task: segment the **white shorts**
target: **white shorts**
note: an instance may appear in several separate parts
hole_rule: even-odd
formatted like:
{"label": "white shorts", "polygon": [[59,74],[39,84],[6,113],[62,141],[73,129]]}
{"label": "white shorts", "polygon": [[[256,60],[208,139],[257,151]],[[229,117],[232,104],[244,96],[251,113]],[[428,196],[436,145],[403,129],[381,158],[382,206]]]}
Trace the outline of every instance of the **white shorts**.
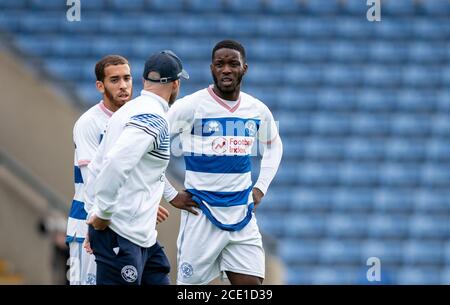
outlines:
{"label": "white shorts", "polygon": [[230,232],[218,228],[202,213],[200,209],[194,209],[200,213],[197,216],[183,210],[181,214],[180,231],[178,236],[177,245],[178,250],[177,259],[178,272],[177,273],[177,284],[198,285],[207,284],[219,276],[223,276],[225,271],[255,276],[265,278],[265,255],[262,243],[262,238],[257,225],[254,213],[251,220],[242,230]]}
{"label": "white shorts", "polygon": [[87,253],[83,247],[83,243],[74,241],[69,244],[70,254],[69,263],[70,269],[68,274],[70,285],[96,285],[96,268],[95,255]]}

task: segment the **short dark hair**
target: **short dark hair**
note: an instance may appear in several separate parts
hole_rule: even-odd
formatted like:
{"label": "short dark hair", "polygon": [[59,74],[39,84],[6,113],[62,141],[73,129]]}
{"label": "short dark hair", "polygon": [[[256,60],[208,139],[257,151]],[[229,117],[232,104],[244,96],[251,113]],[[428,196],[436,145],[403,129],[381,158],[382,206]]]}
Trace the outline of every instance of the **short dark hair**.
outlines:
{"label": "short dark hair", "polygon": [[102,81],[103,83],[105,76],[105,68],[111,65],[122,65],[126,64],[130,66],[130,65],[127,59],[122,56],[118,55],[107,55],[97,62],[95,68],[95,73],[97,81]]}
{"label": "short dark hair", "polygon": [[232,49],[236,50],[240,53],[244,63],[246,62],[246,53],[244,47],[238,42],[234,40],[222,40],[216,44],[212,51],[212,60],[214,60],[214,56],[216,51],[223,48]]}

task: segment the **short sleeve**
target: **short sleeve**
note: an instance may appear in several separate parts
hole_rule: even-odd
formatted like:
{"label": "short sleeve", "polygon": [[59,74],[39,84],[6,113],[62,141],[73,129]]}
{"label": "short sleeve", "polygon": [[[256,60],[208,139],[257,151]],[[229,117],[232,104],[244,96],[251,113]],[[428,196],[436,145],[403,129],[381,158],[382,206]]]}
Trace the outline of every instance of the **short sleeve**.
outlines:
{"label": "short sleeve", "polygon": [[74,141],[75,147],[76,161],[79,166],[84,166],[88,165],[95,154],[100,142],[102,131],[98,127],[94,120],[81,120],[76,123],[74,127],[73,134]]}
{"label": "short sleeve", "polygon": [[262,105],[261,110],[261,120],[258,132],[258,140],[263,143],[265,144],[269,144],[273,141],[278,137],[278,127],[275,121],[271,112],[266,105]]}

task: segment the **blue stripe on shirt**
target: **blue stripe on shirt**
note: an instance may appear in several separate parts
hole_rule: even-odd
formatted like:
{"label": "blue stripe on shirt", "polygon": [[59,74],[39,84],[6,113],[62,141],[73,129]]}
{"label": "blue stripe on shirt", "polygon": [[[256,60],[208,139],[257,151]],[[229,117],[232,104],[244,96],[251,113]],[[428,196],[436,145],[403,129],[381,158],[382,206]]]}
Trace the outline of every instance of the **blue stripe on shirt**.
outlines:
{"label": "blue stripe on shirt", "polygon": [[210,118],[196,119],[193,124],[193,127],[190,133],[194,135],[205,136],[244,136],[251,137],[255,136],[259,128],[260,124],[260,119],[250,119],[234,117],[224,117],[220,118]]}
{"label": "blue stripe on shirt", "polygon": [[87,214],[84,208],[84,203],[80,201],[74,200],[73,199],[71,209],[69,213],[69,217],[72,218],[82,220],[86,220],[87,216]]}
{"label": "blue stripe on shirt", "polygon": [[207,203],[211,206],[218,207],[226,207],[242,205],[246,205],[248,202],[248,198],[251,191],[253,187],[249,187],[249,188],[242,191],[234,192],[216,192],[200,190],[192,189],[187,189],[187,191],[191,193]]}
{"label": "blue stripe on shirt", "polygon": [[80,168],[78,166],[74,166],[74,180],[75,184],[84,183],[81,172]]}
{"label": "blue stripe on shirt", "polygon": [[252,213],[254,208],[254,203],[251,203],[248,207],[248,209],[245,217],[240,222],[233,224],[224,224],[222,223],[213,216],[211,212],[208,208],[198,197],[194,196],[193,195],[192,200],[195,201],[199,206],[199,207],[205,215],[214,225],[223,230],[230,231],[238,231],[245,227],[250,221],[252,217]]}
{"label": "blue stripe on shirt", "polygon": [[241,156],[217,156],[195,155],[185,155],[184,158],[186,166],[186,170],[197,172],[214,173],[246,173],[251,171],[251,160],[249,155]]}

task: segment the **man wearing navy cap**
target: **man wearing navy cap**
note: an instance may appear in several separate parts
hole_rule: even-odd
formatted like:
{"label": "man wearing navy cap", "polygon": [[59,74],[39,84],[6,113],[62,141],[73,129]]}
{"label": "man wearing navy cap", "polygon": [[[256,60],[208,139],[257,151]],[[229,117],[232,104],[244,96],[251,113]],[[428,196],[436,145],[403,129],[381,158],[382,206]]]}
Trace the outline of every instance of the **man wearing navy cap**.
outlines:
{"label": "man wearing navy cap", "polygon": [[[180,77],[188,80],[189,76],[182,66],[181,60],[171,51],[162,51],[152,55],[146,62],[143,75],[144,87],[140,96],[130,101],[115,112],[109,121],[103,140],[94,159],[88,167],[89,172],[85,195],[85,201],[92,205],[88,217],[90,244],[97,261],[97,284],[125,284],[129,285],[170,284],[168,274],[170,270],[169,262],[162,248],[156,240],[157,232],[155,228],[159,203],[164,192],[176,192],[165,180],[165,172],[170,157],[169,126],[166,114],[178,94],[180,86]],[[176,200],[170,201],[175,207],[191,211],[195,203],[191,202],[189,193],[179,192]]]}

